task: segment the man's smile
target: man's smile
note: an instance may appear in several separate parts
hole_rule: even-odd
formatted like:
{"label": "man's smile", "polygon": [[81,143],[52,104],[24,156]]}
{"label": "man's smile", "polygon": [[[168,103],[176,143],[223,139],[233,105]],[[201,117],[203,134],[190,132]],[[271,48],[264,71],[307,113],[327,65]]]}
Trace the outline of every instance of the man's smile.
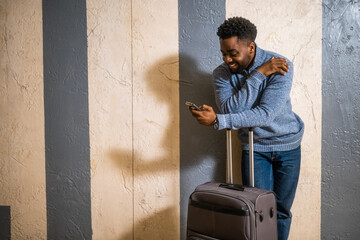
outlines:
{"label": "man's smile", "polygon": [[236,71],[238,67],[238,64],[235,62],[231,63],[228,64],[228,65],[231,70]]}

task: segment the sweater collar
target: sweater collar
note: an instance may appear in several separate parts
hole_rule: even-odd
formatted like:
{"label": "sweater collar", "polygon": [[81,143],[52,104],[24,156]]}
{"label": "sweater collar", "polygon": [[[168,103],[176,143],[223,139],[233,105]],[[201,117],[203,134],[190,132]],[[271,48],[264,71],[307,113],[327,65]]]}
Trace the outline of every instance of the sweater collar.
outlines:
{"label": "sweater collar", "polygon": [[253,61],[251,66],[248,71],[249,72],[251,72],[256,68],[262,65],[264,57],[265,57],[264,50],[262,50],[255,42],[255,54],[254,61]]}

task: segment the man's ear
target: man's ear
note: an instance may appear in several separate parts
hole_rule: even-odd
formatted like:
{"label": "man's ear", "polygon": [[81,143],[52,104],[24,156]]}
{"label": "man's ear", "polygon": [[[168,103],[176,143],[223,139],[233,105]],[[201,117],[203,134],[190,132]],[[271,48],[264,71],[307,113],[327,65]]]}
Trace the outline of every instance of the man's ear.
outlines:
{"label": "man's ear", "polygon": [[251,54],[255,52],[255,47],[256,49],[255,44],[254,42],[251,42],[248,47],[249,47],[249,53]]}

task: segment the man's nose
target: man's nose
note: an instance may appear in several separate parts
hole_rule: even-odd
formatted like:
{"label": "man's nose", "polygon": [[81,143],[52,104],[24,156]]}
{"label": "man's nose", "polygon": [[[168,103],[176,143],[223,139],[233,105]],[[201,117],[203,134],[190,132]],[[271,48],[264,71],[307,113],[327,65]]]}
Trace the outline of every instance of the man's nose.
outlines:
{"label": "man's nose", "polygon": [[228,64],[232,62],[232,58],[229,56],[224,56],[224,61]]}

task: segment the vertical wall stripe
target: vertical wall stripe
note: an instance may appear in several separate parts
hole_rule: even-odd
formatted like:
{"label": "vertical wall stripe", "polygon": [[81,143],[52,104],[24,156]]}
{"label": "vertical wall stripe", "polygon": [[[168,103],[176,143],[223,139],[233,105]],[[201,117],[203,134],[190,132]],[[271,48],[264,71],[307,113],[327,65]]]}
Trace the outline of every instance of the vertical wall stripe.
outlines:
{"label": "vertical wall stripe", "polygon": [[359,163],[360,155],[359,147],[360,139],[360,56],[360,43],[359,39],[360,25],[360,1],[337,1],[323,0],[323,61],[322,70],[323,74],[322,95],[322,112],[323,116],[322,133],[322,230],[322,239],[358,239],[360,235],[359,220],[360,210],[359,206],[360,192],[360,167]]}
{"label": "vertical wall stripe", "polygon": [[[11,239],[46,239],[46,209],[45,158],[44,127],[43,76],[43,61],[42,0],[26,1],[1,0],[0,5],[0,127],[0,205],[8,207],[9,212],[11,208]],[[3,230],[0,230],[0,239],[4,239],[1,234]]]}
{"label": "vertical wall stripe", "polygon": [[0,206],[0,239],[5,240],[10,240],[11,238],[11,224],[10,220],[11,220],[10,206]]}
{"label": "vertical wall stripe", "polygon": [[44,80],[45,124],[46,168],[47,225],[48,239],[91,239],[92,232],[91,227],[90,182],[88,96],[87,57],[86,0],[77,1],[67,0],[48,1],[43,0],[43,24]]}
{"label": "vertical wall stripe", "polygon": [[178,5],[179,17],[179,61],[180,87],[179,91],[180,117],[180,177],[181,239],[185,239],[186,227],[186,220],[188,197],[197,185],[212,180],[225,181],[225,163],[226,157],[225,148],[225,136],[224,132],[219,132],[207,127],[199,125],[189,112],[185,105],[185,101],[191,101],[199,105],[205,104],[213,106],[216,110],[211,77],[213,69],[222,62],[219,47],[219,41],[216,34],[218,26],[225,20],[225,0],[207,1],[202,1],[193,0],[189,1],[179,1]]}
{"label": "vertical wall stripe", "polygon": [[134,193],[133,189],[132,146],[132,83],[131,30],[131,0],[122,1],[114,0],[105,1],[87,0],[88,61],[89,103],[90,158],[91,162],[91,207],[93,235],[93,240],[133,239],[133,197]]}
{"label": "vertical wall stripe", "polygon": [[134,204],[134,239],[179,239],[179,185],[179,114],[177,110],[179,106],[178,39],[178,0],[172,0],[162,1],[132,0],[132,33],[133,97],[132,101],[133,115],[133,142]]}

